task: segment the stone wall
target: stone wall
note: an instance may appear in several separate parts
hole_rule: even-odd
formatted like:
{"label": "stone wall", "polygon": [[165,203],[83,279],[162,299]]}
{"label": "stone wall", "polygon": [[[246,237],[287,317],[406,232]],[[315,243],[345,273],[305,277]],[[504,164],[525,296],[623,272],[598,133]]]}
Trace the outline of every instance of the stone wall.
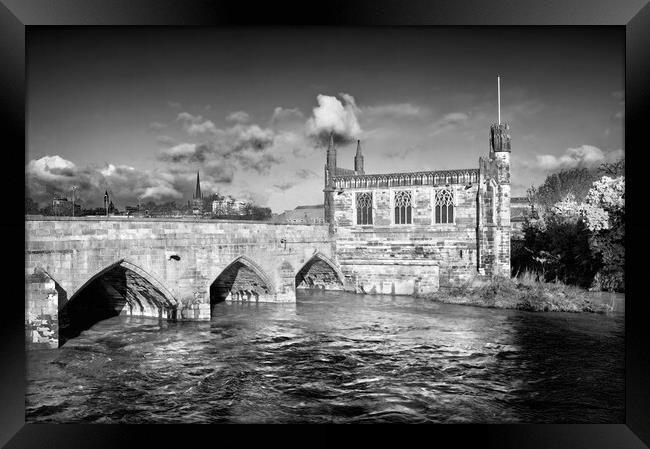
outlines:
{"label": "stone wall", "polygon": [[[454,224],[436,224],[434,218],[434,194],[442,187],[434,186],[416,186],[375,189],[346,189],[334,197],[337,252],[337,259],[348,283],[360,291],[403,294],[421,294],[437,291],[439,286],[453,285],[467,280],[477,272],[477,183],[468,188],[464,185],[454,185],[449,187],[455,193]],[[397,190],[410,190],[413,199],[412,224],[394,224],[394,210],[391,198]],[[371,191],[373,195],[373,225],[357,225],[355,205],[356,192]]]}
{"label": "stone wall", "polygon": [[[260,301],[295,301],[295,278],[298,272],[316,253],[334,258],[334,246],[326,225],[297,225],[207,220],[134,219],[83,217],[26,217],[26,328],[38,331],[45,339],[50,330],[56,335],[57,311],[83,287],[91,282],[96,276],[114,268],[119,263],[136,272],[177,304],[177,318],[196,319],[210,319],[210,286],[229,265],[237,263],[256,267],[266,280],[268,292]],[[65,298],[55,292],[54,285],[58,285]],[[30,332],[31,340],[41,338]],[[151,314],[160,314],[159,310],[150,309]],[[51,323],[45,326],[39,320]],[[47,279],[40,273],[46,273]]]}

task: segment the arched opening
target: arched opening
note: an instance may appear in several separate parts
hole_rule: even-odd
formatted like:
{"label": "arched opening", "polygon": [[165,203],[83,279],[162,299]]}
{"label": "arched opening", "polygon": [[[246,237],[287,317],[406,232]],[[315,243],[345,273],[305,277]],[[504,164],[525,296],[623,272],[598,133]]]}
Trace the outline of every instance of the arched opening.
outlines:
{"label": "arched opening", "polygon": [[328,258],[320,254],[314,254],[297,273],[295,279],[295,288],[308,289],[343,290],[344,286],[342,274]]}
{"label": "arched opening", "polygon": [[119,315],[125,315],[158,318],[175,318],[177,302],[161,284],[138,267],[125,261],[120,261],[99,272],[81,287],[59,311],[59,345],[63,345],[68,340],[75,337],[98,322]]}
{"label": "arched opening", "polygon": [[265,296],[273,294],[272,284],[268,277],[259,266],[252,261],[244,257],[239,257],[225,268],[210,286],[210,306],[228,300],[258,301],[261,296]]}

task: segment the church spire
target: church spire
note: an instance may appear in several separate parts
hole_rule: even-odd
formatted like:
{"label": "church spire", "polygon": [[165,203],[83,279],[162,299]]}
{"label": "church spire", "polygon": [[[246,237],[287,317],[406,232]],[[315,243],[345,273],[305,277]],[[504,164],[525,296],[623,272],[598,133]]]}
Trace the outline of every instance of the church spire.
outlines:
{"label": "church spire", "polygon": [[199,172],[197,171],[196,189],[195,190],[194,199],[201,199],[202,197],[200,186]]}

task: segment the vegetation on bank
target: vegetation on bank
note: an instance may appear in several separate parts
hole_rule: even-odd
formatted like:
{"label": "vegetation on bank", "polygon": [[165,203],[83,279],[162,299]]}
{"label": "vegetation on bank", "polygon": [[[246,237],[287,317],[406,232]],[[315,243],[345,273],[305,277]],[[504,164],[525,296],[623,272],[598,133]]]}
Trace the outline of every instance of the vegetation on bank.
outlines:
{"label": "vegetation on bank", "polygon": [[530,188],[528,195],[531,210],[523,226],[523,238],[512,241],[511,256],[513,275],[526,271],[539,273],[543,281],[550,282],[558,279],[564,284],[577,286],[595,291],[603,290],[621,292],[625,291],[625,193],[624,160],[603,165],[597,169],[576,168],[549,175],[539,188]]}
{"label": "vegetation on bank", "polygon": [[587,312],[603,313],[612,311],[612,305],[593,301],[593,294],[582,288],[564,284],[558,281],[554,282],[544,282],[539,276],[532,273],[527,272],[517,278],[497,277],[480,280],[476,279],[456,287],[442,288],[436,293],[425,296],[439,302],[495,308],[514,309],[530,311]]}

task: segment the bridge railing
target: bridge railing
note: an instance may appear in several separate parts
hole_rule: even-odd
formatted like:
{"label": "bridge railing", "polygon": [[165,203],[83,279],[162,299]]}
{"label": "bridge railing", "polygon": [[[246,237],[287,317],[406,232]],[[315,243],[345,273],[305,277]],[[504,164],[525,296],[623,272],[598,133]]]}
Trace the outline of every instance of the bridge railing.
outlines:
{"label": "bridge railing", "polygon": [[292,223],[256,220],[209,219],[207,218],[198,218],[184,217],[180,218],[172,217],[140,217],[118,216],[61,216],[39,215],[25,215],[25,221],[103,221],[126,222],[184,222],[222,224],[232,223],[233,224],[263,224],[267,225],[318,226],[327,226],[327,224],[317,223]]}

